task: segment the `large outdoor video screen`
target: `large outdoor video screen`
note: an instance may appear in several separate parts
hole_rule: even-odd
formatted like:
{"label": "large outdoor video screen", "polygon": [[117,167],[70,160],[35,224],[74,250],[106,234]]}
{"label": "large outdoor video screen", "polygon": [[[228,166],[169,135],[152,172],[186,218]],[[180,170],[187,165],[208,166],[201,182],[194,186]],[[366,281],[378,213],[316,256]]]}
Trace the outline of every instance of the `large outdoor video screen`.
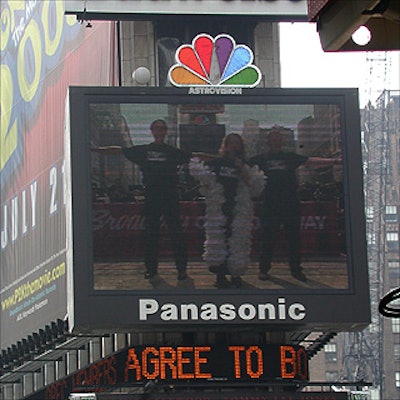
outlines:
{"label": "large outdoor video screen", "polygon": [[70,267],[73,271],[71,289],[75,329],[88,329],[109,326],[133,327],[143,329],[156,326],[240,324],[334,324],[352,328],[368,324],[369,310],[358,102],[356,89],[233,89],[220,93],[207,93],[190,89],[70,88],[70,149],[66,156],[70,160],[71,222]]}

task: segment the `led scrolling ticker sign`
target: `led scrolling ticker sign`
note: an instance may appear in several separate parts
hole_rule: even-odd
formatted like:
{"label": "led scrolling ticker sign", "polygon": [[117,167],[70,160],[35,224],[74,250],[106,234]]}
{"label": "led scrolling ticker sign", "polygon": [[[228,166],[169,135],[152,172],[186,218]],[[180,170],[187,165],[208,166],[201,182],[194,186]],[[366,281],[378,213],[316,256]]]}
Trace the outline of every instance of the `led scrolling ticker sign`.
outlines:
{"label": "led scrolling ticker sign", "polygon": [[182,346],[164,346],[154,345],[129,347],[100,360],[77,372],[46,387],[44,396],[39,398],[52,399],[66,398],[67,394],[79,391],[86,386],[100,388],[104,386],[109,387],[128,384],[144,384],[149,381],[156,381],[158,385],[175,385],[193,383],[212,384],[216,382],[235,383],[259,383],[308,382],[309,378],[307,353],[304,347],[296,346],[272,344],[264,345],[245,345],[239,344],[225,345],[216,345]]}
{"label": "led scrolling ticker sign", "polygon": [[165,346],[153,345],[129,347],[100,360],[77,372],[46,387],[44,397],[42,392],[38,392],[39,397],[33,399],[44,399],[66,398],[67,394],[79,391],[86,387],[96,387],[100,392],[102,387],[106,386],[129,385],[143,384],[149,381],[157,381],[158,385],[175,385],[193,383],[212,383],[216,382],[237,383],[273,383],[308,382],[309,378],[307,351],[301,346],[271,344],[267,345],[242,345],[238,344],[226,345],[216,345],[180,346]]}
{"label": "led scrolling ticker sign", "polygon": [[154,380],[174,382],[185,381],[226,381],[230,382],[239,381],[293,381],[308,381],[308,358],[305,350],[302,346],[281,345],[205,345],[203,346],[144,346],[128,348],[125,365],[125,380],[131,382],[146,380]]}

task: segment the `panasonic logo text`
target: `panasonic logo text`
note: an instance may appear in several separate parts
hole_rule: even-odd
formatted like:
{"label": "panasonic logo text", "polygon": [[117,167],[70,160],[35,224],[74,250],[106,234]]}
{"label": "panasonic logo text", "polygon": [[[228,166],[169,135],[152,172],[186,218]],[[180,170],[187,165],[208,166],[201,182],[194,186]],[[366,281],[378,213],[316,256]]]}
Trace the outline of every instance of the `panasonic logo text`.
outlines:
{"label": "panasonic logo text", "polygon": [[259,320],[271,321],[282,320],[300,321],[306,317],[306,309],[304,305],[297,302],[290,304],[286,304],[286,298],[278,298],[276,304],[272,303],[262,303],[258,304],[244,303],[239,305],[235,305],[231,303],[224,303],[219,305],[209,302],[201,304],[189,303],[176,304],[174,303],[161,303],[155,299],[150,298],[139,299],[139,319],[143,321],[158,319],[162,321],[222,321],[236,321],[240,320],[244,321]]}

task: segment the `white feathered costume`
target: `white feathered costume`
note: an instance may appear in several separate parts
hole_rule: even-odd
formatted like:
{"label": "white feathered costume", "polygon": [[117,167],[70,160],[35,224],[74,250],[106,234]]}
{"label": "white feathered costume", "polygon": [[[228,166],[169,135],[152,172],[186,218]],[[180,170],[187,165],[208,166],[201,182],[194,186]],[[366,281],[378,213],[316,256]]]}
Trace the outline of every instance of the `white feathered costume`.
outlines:
{"label": "white feathered costume", "polygon": [[226,262],[232,277],[238,277],[243,275],[248,266],[250,260],[251,240],[251,234],[253,223],[253,197],[260,195],[264,187],[264,174],[256,167],[245,166],[249,182],[239,179],[233,208],[233,216],[230,229],[231,233],[230,237],[226,238],[227,226],[227,218],[223,212],[222,207],[226,201],[222,184],[218,182],[216,173],[208,166],[197,158],[193,158],[189,166],[191,175],[200,182],[200,192],[205,196],[206,212],[204,252],[203,257],[208,266],[217,266]]}

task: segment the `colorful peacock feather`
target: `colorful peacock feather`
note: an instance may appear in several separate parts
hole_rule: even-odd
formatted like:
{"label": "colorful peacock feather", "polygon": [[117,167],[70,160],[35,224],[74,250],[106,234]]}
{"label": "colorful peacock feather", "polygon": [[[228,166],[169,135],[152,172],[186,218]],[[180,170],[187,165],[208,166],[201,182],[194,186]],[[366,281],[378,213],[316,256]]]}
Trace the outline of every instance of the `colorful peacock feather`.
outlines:
{"label": "colorful peacock feather", "polygon": [[218,85],[241,87],[254,87],[260,82],[261,76],[260,70],[252,64],[254,57],[250,48],[245,45],[237,45],[232,37],[226,34],[220,34],[214,38],[206,34],[200,34],[194,38],[191,45],[183,45],[178,48],[175,55],[177,63],[170,68],[169,73],[169,81],[175,86],[196,86],[205,85],[220,86]]}

